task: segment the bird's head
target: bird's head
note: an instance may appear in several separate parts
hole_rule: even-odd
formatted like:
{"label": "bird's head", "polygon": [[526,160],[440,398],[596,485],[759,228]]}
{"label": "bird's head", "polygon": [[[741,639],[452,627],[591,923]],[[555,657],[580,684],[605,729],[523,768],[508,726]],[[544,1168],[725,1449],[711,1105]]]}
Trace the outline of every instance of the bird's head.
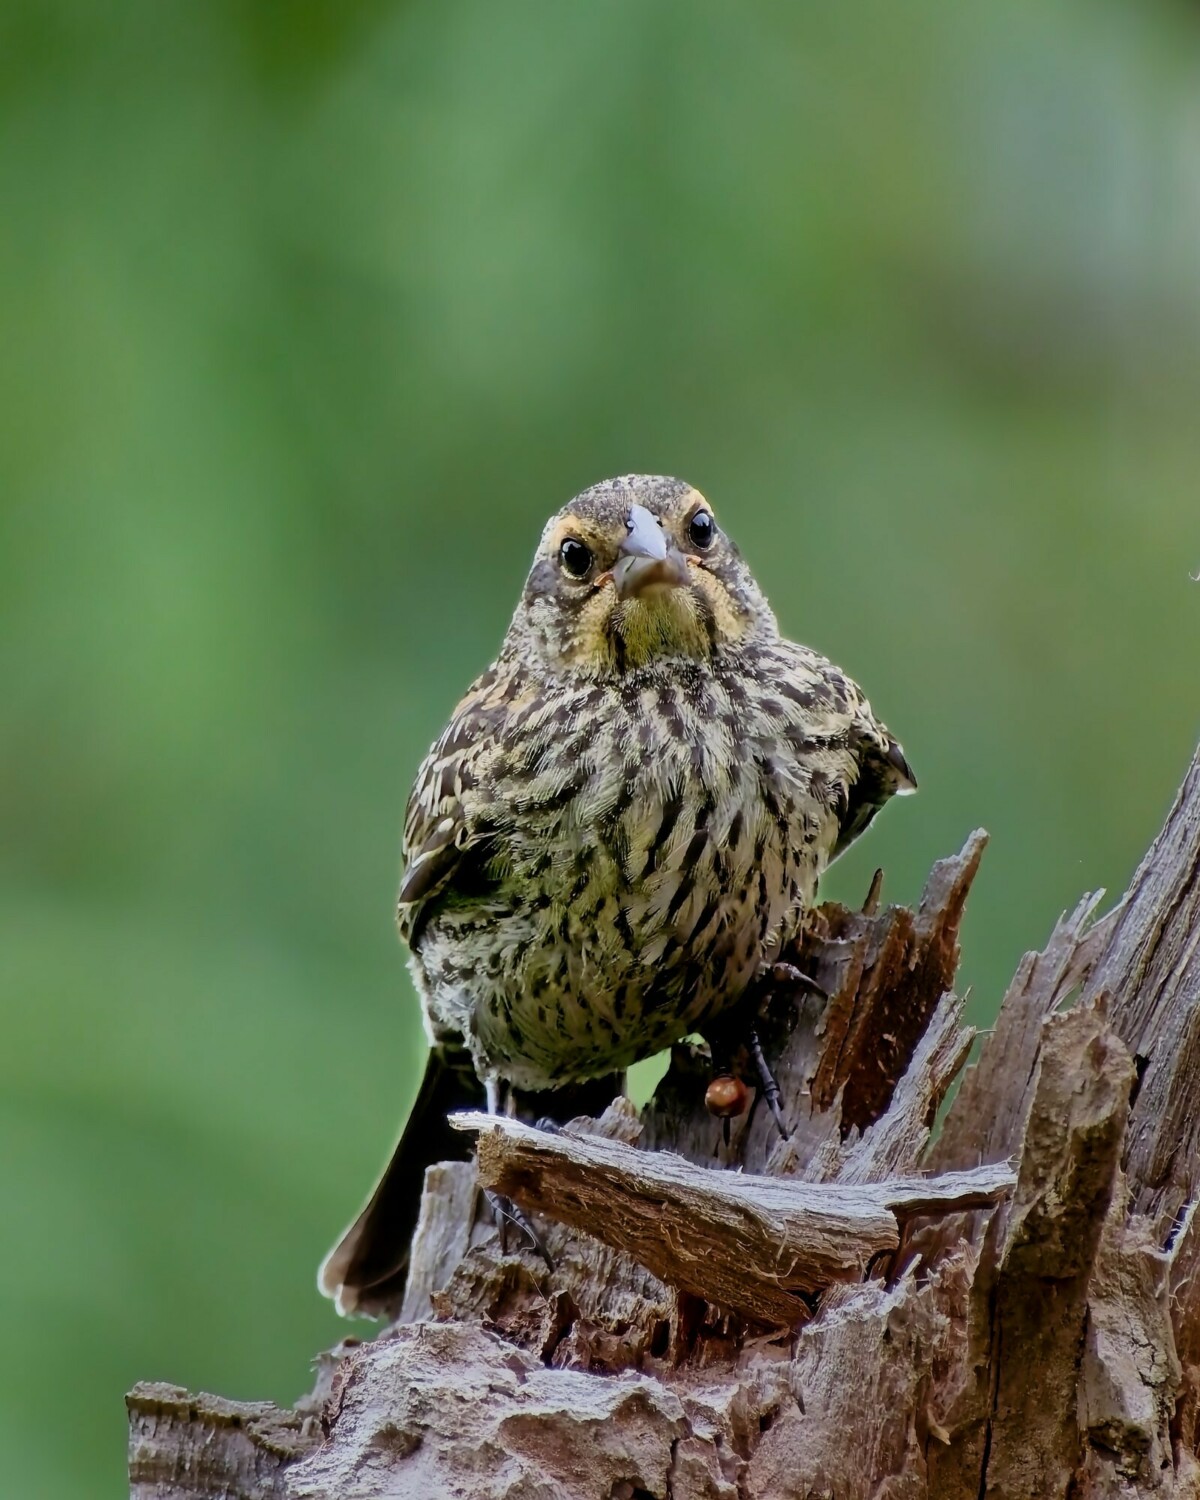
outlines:
{"label": "bird's head", "polygon": [[634,475],[602,482],[579,495],[548,521],[508,636],[517,650],[533,650],[547,667],[603,676],[670,659],[703,659],[778,632],[773,614],[737,549],[718,525],[709,501],[687,484],[674,478]]}

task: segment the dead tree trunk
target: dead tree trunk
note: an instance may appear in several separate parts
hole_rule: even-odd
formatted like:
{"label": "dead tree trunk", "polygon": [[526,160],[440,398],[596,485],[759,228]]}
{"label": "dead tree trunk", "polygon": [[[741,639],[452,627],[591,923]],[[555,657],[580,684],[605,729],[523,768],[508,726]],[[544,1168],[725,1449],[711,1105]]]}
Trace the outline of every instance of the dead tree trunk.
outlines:
{"label": "dead tree trunk", "polygon": [[706,1060],[685,1045],[641,1116],[625,1101],[556,1135],[472,1115],[458,1123],[479,1135],[478,1176],[539,1216],[555,1270],[528,1253],[500,1254],[495,1230],[475,1216],[475,1167],[452,1163],[429,1171],[408,1288],[396,1322],[369,1344],[349,1340],[325,1358],[317,1390],[294,1413],[143,1384],[128,1396],[133,1497],[464,1498],[471,1500],[788,1500],[946,1500],[1200,1496],[1200,755],[1123,902],[1097,922],[1095,896],[1059,922],[1043,952],[1026,956],[935,1140],[933,1118],[973,1044],[953,989],[962,909],[986,841],[978,832],[959,855],[935,866],[918,910],[820,908],[794,960],[830,997],[771,995],[764,1005],[762,1037],[777,1067],[791,1137],[781,1141],[765,1108],[752,1108],[725,1143],[703,1104]]}

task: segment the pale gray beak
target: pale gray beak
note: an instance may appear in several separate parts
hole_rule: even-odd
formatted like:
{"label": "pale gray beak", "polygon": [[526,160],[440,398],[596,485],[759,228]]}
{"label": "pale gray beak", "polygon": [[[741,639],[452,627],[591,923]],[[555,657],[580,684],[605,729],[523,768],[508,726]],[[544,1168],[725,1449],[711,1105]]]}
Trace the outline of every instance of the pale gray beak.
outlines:
{"label": "pale gray beak", "polygon": [[688,580],[686,563],[679,551],[670,545],[658,521],[646,507],[635,503],[630,509],[626,523],[628,534],[618,550],[618,558],[612,572],[618,595],[622,600],[641,597],[650,592],[682,585]]}

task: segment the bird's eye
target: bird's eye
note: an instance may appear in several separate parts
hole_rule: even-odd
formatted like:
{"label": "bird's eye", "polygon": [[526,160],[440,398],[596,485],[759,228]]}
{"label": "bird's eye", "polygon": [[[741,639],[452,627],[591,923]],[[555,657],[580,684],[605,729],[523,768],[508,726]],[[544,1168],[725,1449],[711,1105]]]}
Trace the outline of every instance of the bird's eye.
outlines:
{"label": "bird's eye", "polygon": [[559,550],[559,560],[565,572],[573,578],[580,579],[586,576],[592,565],[593,560],[591,551],[584,543],[574,538],[567,538],[562,543]]}
{"label": "bird's eye", "polygon": [[716,533],[716,526],[713,516],[707,510],[701,509],[695,513],[688,525],[688,535],[691,542],[697,548],[702,550],[706,549],[711,545]]}

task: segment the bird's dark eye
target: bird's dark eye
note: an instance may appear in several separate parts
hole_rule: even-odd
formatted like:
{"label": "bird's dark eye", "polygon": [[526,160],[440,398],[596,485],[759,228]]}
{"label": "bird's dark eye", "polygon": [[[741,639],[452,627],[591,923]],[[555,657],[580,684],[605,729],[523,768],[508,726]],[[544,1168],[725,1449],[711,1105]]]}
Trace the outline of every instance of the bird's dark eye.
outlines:
{"label": "bird's dark eye", "polygon": [[693,545],[700,549],[707,549],[714,539],[716,532],[715,522],[710,512],[702,509],[695,513],[688,525],[688,536]]}
{"label": "bird's dark eye", "polygon": [[562,543],[559,550],[559,558],[564,571],[573,578],[580,579],[586,576],[592,565],[592,553],[584,543],[574,538],[567,538]]}

